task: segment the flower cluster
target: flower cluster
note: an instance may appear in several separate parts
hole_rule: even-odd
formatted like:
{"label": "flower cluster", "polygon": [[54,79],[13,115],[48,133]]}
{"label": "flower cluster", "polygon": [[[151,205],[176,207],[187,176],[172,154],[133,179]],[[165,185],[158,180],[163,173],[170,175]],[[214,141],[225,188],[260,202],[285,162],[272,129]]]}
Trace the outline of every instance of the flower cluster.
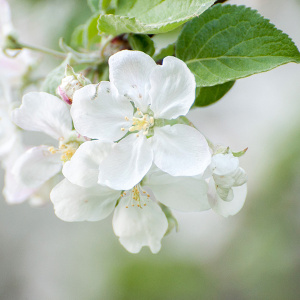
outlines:
{"label": "flower cluster", "polygon": [[[225,217],[236,214],[243,206],[247,191],[247,177],[244,170],[239,167],[239,158],[245,151],[234,153],[228,148],[213,145],[185,117],[194,103],[196,86],[195,77],[184,62],[172,56],[165,57],[161,64],[157,64],[150,56],[141,51],[123,50],[111,55],[108,60],[110,81],[102,81],[94,85],[81,74],[77,74],[70,65],[66,66],[65,75],[60,85],[55,87],[57,96],[44,92],[30,92],[24,95],[20,104],[14,91],[20,89],[21,78],[33,64],[32,58],[23,50],[18,50],[16,60],[0,54],[1,70],[5,75],[0,77],[0,159],[5,172],[5,183],[3,193],[8,203],[15,204],[28,200],[33,204],[42,204],[51,199],[56,215],[64,221],[96,221],[104,219],[113,213],[113,228],[121,243],[129,252],[138,253],[143,246],[148,246],[153,253],[160,251],[162,238],[171,231],[176,221],[170,209],[186,212],[198,212],[210,209]],[[15,34],[10,18],[9,6],[5,0],[0,0],[0,44],[4,51],[7,37]],[[22,142],[24,131],[45,133],[53,142],[29,147]]]}
{"label": "flower cluster", "polygon": [[[66,221],[96,221],[104,219],[113,212],[113,228],[121,243],[127,250],[133,253],[139,252],[143,246],[148,246],[154,254],[161,249],[161,241],[171,225],[171,209],[190,212],[212,209],[223,216],[233,215],[242,208],[246,195],[246,174],[239,166],[239,159],[227,148],[216,151],[210,148],[206,139],[185,117],[194,102],[196,86],[194,76],[182,61],[174,57],[166,57],[160,66],[144,52],[124,50],[109,57],[109,71],[110,81],[102,81],[97,84],[90,84],[81,77],[81,82],[76,82],[79,75],[68,75],[57,90],[62,99],[43,92],[30,92],[23,97],[22,105],[13,111],[11,117],[15,124],[25,130],[43,132],[55,140],[52,145],[42,145],[30,148],[14,160],[10,173],[30,191],[38,191],[54,176],[62,173],[65,178],[52,189],[50,196],[57,216]],[[64,98],[68,94],[68,101]]]}

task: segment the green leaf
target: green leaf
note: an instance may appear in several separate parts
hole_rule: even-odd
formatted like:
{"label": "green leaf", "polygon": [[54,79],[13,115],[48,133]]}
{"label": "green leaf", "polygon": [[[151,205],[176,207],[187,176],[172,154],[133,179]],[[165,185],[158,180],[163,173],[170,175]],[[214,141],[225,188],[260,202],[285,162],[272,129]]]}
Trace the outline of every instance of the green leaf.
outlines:
{"label": "green leaf", "polygon": [[83,46],[83,38],[85,27],[85,25],[81,25],[77,27],[76,27],[71,37],[71,45],[76,48],[84,47]]}
{"label": "green leaf", "polygon": [[71,58],[72,60],[72,56],[70,53],[65,60],[57,67],[48,74],[45,79],[42,86],[42,91],[55,95],[56,95],[56,90],[59,85],[60,85],[62,80],[65,76],[65,69],[68,64],[70,64]]}
{"label": "green leaf", "polygon": [[75,30],[72,36],[71,43],[73,46],[89,50],[94,47],[93,46],[101,42],[101,37],[98,33],[97,26],[97,21],[99,17],[99,14],[97,14],[93,16],[86,22],[86,24],[78,26]]}
{"label": "green leaf", "polygon": [[212,104],[216,102],[222,98],[232,87],[234,85],[235,81],[230,81],[225,83],[213,86],[203,87],[197,87],[196,92],[196,99],[194,103],[194,106],[199,107],[207,106]]}
{"label": "green leaf", "polygon": [[142,51],[151,56],[153,55],[155,50],[153,41],[148,35],[142,34],[130,34],[128,37],[128,41],[130,45],[133,50],[137,50]]}
{"label": "green leaf", "polygon": [[227,5],[222,5],[218,4],[209,9],[198,18],[195,18],[184,27],[177,41],[176,48],[176,56],[184,61],[196,77],[197,86],[211,86],[251,75],[257,73],[267,71],[280,65],[291,62],[300,62],[300,54],[297,48],[289,37],[260,15],[254,10],[243,6]]}
{"label": "green leaf", "polygon": [[124,33],[149,33],[156,34],[170,31],[176,28],[202,13],[215,2],[212,0],[135,0],[119,0],[115,13],[115,15],[104,14],[99,16],[98,25],[98,29],[100,33],[106,33],[114,35],[118,35]]}
{"label": "green leaf", "polygon": [[111,2],[111,0],[100,0],[99,3],[99,9],[104,12],[107,10]]}
{"label": "green leaf", "polygon": [[99,0],[87,0],[87,2],[90,8],[93,13],[96,12],[98,12],[99,8]]}
{"label": "green leaf", "polygon": [[84,45],[86,49],[90,49],[92,45],[99,43],[100,43],[101,39],[101,37],[98,33],[97,27],[97,23],[99,16],[100,15],[96,15],[96,16],[91,17],[86,24],[83,36]]}

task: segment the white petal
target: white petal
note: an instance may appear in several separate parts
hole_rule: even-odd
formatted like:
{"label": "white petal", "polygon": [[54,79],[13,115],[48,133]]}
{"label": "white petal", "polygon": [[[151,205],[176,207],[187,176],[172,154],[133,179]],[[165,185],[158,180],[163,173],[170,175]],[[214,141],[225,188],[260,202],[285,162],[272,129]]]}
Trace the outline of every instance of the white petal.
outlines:
{"label": "white petal", "polygon": [[126,121],[124,117],[132,118],[133,114],[133,107],[130,102],[119,96],[114,91],[113,86],[108,82],[102,82],[98,85],[88,85],[75,92],[71,109],[71,113],[74,123],[75,128],[81,135],[104,141],[116,141],[123,137],[125,133],[121,128],[128,128],[131,126],[130,122]]}
{"label": "white petal", "polygon": [[109,59],[109,72],[110,80],[116,87],[121,95],[127,95],[128,100],[130,98],[141,111],[146,112],[147,108],[150,103],[149,93],[150,85],[150,74],[152,70],[156,67],[156,64],[152,58],[146,54],[142,52],[138,51],[132,51],[124,50],[112,55]]}
{"label": "white petal", "polygon": [[174,119],[180,116],[187,114],[195,99],[195,93],[196,85],[194,76],[185,63],[177,58],[169,56],[169,57],[164,58],[162,66],[158,66],[152,71],[150,79],[151,87],[150,91],[151,103],[151,109],[153,110],[155,118],[159,118]]}
{"label": "white petal", "polygon": [[102,185],[106,185],[113,189],[120,190],[129,190],[138,183],[139,183],[151,167],[153,159],[153,154],[150,146],[145,136],[141,135],[138,138],[135,134],[131,134],[118,143],[114,144],[112,150],[106,158],[99,164],[99,172],[98,183]]}
{"label": "white petal", "polygon": [[173,176],[193,176],[204,172],[211,161],[211,156],[207,142],[201,133],[195,129],[189,126],[180,124],[177,124],[173,126],[155,127],[154,132],[154,136],[150,139],[153,147],[154,157],[154,163],[162,170]]}
{"label": "white petal", "polygon": [[7,203],[12,204],[18,204],[23,202],[27,200],[35,191],[35,189],[29,188],[19,181],[14,174],[12,174],[11,170],[7,168],[5,175],[5,186],[4,184],[3,194]]}
{"label": "white petal", "polygon": [[227,154],[217,154],[212,157],[212,161],[211,166],[212,169],[214,174],[223,176],[229,174],[233,172],[238,168],[239,164],[239,160],[236,156],[235,158],[231,153]]}
{"label": "white petal", "polygon": [[225,217],[226,217],[237,214],[241,209],[244,205],[247,193],[247,184],[238,187],[234,187],[232,188],[234,197],[233,196],[233,200],[229,201],[225,201],[220,198],[216,192],[215,184],[213,180],[211,178],[209,185],[209,191],[208,196],[211,207],[215,212]]}
{"label": "white petal", "polygon": [[235,181],[234,184],[234,186],[240,186],[246,183],[247,181],[247,175],[245,171],[241,168],[238,168],[234,173],[233,175],[232,175]]}
{"label": "white petal", "polygon": [[24,184],[29,187],[33,188],[37,187],[41,185],[49,179],[60,171],[62,167],[62,162],[60,159],[61,154],[57,153],[53,154],[48,150],[49,146],[43,146],[35,147],[31,148],[18,158],[13,167],[13,174]]}
{"label": "white petal", "polygon": [[192,177],[184,177],[180,176],[174,177],[168,174],[163,172],[158,169],[158,171],[153,173],[148,177],[147,175],[145,180],[143,180],[143,186],[148,186],[151,190],[158,201],[171,208],[186,212],[201,211],[206,210],[210,208],[207,197],[207,190],[208,192],[207,183],[203,180],[198,178]]}
{"label": "white petal", "polygon": [[[150,199],[147,204],[147,205],[140,208],[136,206],[133,207],[128,204],[125,199],[122,199],[115,210],[113,218],[113,228],[115,233],[119,238],[120,243],[131,253],[138,253],[143,246],[148,246],[153,253],[157,253],[161,247],[161,241],[168,227],[168,223],[166,218],[159,205]],[[128,208],[126,208],[127,204]]]}
{"label": "white petal", "polygon": [[63,174],[68,180],[74,184],[84,187],[89,187],[97,185],[99,170],[99,165],[102,161],[112,149],[112,143],[108,142],[103,142],[96,140],[94,141],[89,141],[82,144],[77,150],[71,159],[71,160],[65,163],[63,169]]}
{"label": "white petal", "polygon": [[12,120],[20,127],[26,130],[43,132],[56,139],[68,136],[68,135],[72,129],[72,119],[67,105],[62,101],[53,95],[41,92],[32,92],[24,95],[20,108],[16,109],[12,112]]}
{"label": "white petal", "polygon": [[79,221],[97,221],[106,218],[113,210],[117,200],[120,196],[120,192],[112,190],[108,188],[97,185],[97,186],[90,188],[86,188],[80,187],[71,183],[66,179],[65,179],[55,186],[50,195],[50,198],[54,205],[56,215],[61,219],[68,222]]}

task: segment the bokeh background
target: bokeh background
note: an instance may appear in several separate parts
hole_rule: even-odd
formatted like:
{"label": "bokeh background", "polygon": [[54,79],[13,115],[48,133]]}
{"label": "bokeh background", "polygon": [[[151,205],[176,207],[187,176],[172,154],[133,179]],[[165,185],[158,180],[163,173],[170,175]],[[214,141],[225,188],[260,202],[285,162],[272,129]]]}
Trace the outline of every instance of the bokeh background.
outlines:
{"label": "bokeh background", "polygon": [[[249,191],[245,206],[238,215],[225,219],[210,211],[201,213],[186,213],[174,212],[179,222],[179,232],[173,232],[162,241],[162,251],[153,256],[146,247],[136,256],[125,251],[113,233],[110,218],[100,222],[67,223],[60,220],[54,215],[52,203],[35,209],[26,203],[15,206],[7,205],[2,196],[0,203],[0,300],[24,299],[33,300],[101,299],[105,300],[154,299],[176,300],[185,299],[300,299],[300,90],[300,67],[295,64],[289,64],[271,71],[239,80],[228,94],[219,102],[209,107],[193,110],[189,116],[196,126],[214,142],[229,146],[236,151],[249,147],[247,154],[240,159],[241,166],[247,171],[249,178]],[[50,1],[10,0],[14,23],[24,42],[57,48],[58,37],[63,36],[68,43],[73,28],[87,20],[90,12],[85,0],[54,0]],[[300,0],[235,0],[228,3],[244,4],[256,9],[291,37],[300,48]],[[41,61],[41,72],[46,73],[58,64],[59,60],[44,56]],[[3,173],[1,173],[1,186],[3,181]]]}

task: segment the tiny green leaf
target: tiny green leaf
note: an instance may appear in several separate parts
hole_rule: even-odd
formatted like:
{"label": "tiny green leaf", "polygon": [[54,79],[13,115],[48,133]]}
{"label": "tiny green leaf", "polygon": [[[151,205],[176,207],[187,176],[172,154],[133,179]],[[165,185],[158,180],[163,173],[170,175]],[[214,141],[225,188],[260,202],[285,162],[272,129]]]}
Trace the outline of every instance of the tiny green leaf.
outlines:
{"label": "tiny green leaf", "polygon": [[83,25],[78,26],[75,30],[72,36],[71,43],[73,45],[76,47],[87,49],[91,49],[96,44],[100,43],[101,39],[101,37],[98,33],[97,26],[97,21],[99,17],[99,14],[97,14],[93,16]]}
{"label": "tiny green leaf", "polygon": [[100,0],[99,3],[99,9],[104,12],[106,11],[109,6],[111,2],[111,0]]}
{"label": "tiny green leaf", "polygon": [[233,156],[238,157],[240,157],[244,155],[248,149],[248,147],[243,150],[238,152],[232,152]]}
{"label": "tiny green leaf", "polygon": [[225,83],[213,86],[205,87],[197,87],[196,94],[196,99],[194,103],[194,106],[199,107],[207,106],[212,104],[216,102],[222,98],[232,87],[234,85],[235,81],[230,81]]}
{"label": "tiny green leaf", "polygon": [[256,11],[244,6],[228,5],[224,5],[218,4],[209,9],[198,18],[195,18],[184,27],[177,41],[176,48],[176,56],[184,61],[195,75],[197,86],[211,86],[251,75],[257,73],[267,71],[280,65],[291,62],[300,62],[300,54],[297,48],[289,37],[260,15]]}
{"label": "tiny green leaf", "polygon": [[155,50],[153,41],[148,35],[142,34],[130,34],[128,37],[128,41],[130,45],[133,50],[137,50],[142,51],[151,56],[153,55]]}
{"label": "tiny green leaf", "polygon": [[98,29],[100,33],[105,33],[113,35],[118,35],[124,33],[149,33],[156,34],[170,31],[176,28],[202,13],[215,2],[212,0],[154,0],[149,1],[145,0],[119,0],[115,15],[105,14],[100,15],[98,22]]}
{"label": "tiny green leaf", "polygon": [[93,13],[98,11],[99,9],[99,0],[87,0],[87,2],[90,8]]}
{"label": "tiny green leaf", "polygon": [[65,69],[68,64],[70,64],[71,58],[72,60],[72,56],[70,53],[65,60],[57,67],[50,72],[46,77],[43,83],[42,87],[42,91],[55,95],[56,95],[56,90],[59,85],[60,85],[62,80],[65,76]]}

